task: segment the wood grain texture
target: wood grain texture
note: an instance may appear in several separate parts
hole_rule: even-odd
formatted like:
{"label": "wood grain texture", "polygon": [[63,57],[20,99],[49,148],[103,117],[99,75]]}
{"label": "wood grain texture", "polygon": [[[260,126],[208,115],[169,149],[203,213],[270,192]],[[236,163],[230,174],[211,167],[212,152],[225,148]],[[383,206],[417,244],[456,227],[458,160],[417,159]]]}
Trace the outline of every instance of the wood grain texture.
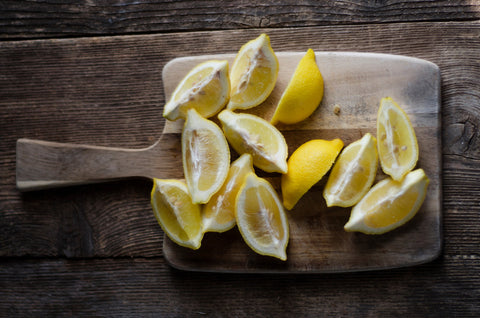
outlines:
{"label": "wood grain texture", "polygon": [[0,316],[7,317],[32,316],[74,316],[129,317],[133,316],[178,317],[279,317],[319,317],[396,317],[408,315],[415,317],[477,317],[480,310],[480,280],[468,275],[480,271],[478,259],[446,256],[434,262],[411,269],[402,269],[374,272],[314,275],[225,275],[202,273],[188,273],[171,270],[162,258],[144,259],[54,260],[13,260],[3,261],[0,270],[1,291]]}
{"label": "wood grain texture", "polygon": [[[187,270],[242,272],[337,272],[381,269],[414,265],[430,261],[439,255],[442,242],[441,226],[442,206],[441,182],[440,85],[440,72],[437,66],[427,61],[396,55],[335,52],[316,52],[316,61],[325,82],[324,88],[325,94],[321,104],[310,117],[299,123],[291,125],[276,125],[285,137],[290,154],[302,144],[313,139],[327,139],[341,138],[346,145],[361,138],[366,132],[376,135],[376,119],[381,98],[389,96],[398,102],[408,115],[416,132],[420,152],[417,167],[424,169],[430,180],[427,196],[417,216],[402,228],[380,236],[367,236],[357,233],[349,233],[342,230],[352,209],[336,208],[327,208],[322,193],[326,180],[322,180],[305,194],[291,211],[287,212],[290,231],[286,262],[257,255],[249,249],[235,229],[226,234],[206,234],[199,250],[192,251],[165,240],[163,248],[164,256],[173,267]],[[279,67],[278,79],[272,93],[261,105],[246,111],[270,120],[280,99],[304,52],[277,52]],[[171,96],[178,82],[196,65],[208,60],[226,60],[232,65],[235,54],[179,58],[171,61],[163,69],[164,92],[167,99]],[[180,134],[182,123],[167,121],[165,131]],[[279,194],[280,192],[280,174],[265,174]],[[379,168],[377,180],[386,179]],[[337,115],[332,109],[340,104],[341,111]]]}
{"label": "wood grain texture", "polygon": [[[193,32],[138,36],[10,42],[0,42],[0,298],[0,316],[155,316],[172,317],[199,316],[226,317],[301,316],[376,317],[380,316],[445,317],[478,317],[480,312],[479,254],[480,232],[479,114],[480,96],[479,86],[480,68],[478,56],[480,45],[478,22],[446,22],[324,26],[296,29],[241,30],[221,32]],[[169,268],[162,257],[163,234],[153,217],[149,205],[150,182],[135,180],[20,194],[15,187],[15,142],[22,137],[63,142],[134,148],[146,147],[155,141],[163,128],[160,109],[164,102],[160,70],[170,59],[181,56],[234,52],[242,43],[265,30],[271,35],[275,51],[304,51],[310,46],[317,51],[354,51],[402,54],[427,59],[439,65],[442,75],[442,111],[444,243],[442,257],[425,265],[395,270],[337,275],[226,275],[180,272]],[[0,19],[0,23],[15,24],[19,27],[0,28],[7,37],[31,37],[86,34],[83,21],[76,27],[60,23],[52,28],[45,28],[46,22],[39,21],[39,27],[25,14],[17,20]],[[434,19],[449,21],[449,7],[455,10],[464,5],[471,9],[451,16],[476,16],[476,1],[417,2],[417,13],[439,2],[444,8]],[[47,22],[55,25],[55,5],[50,1],[51,19]],[[13,2],[1,1],[2,14],[9,12],[4,6]],[[200,29],[209,29],[208,21],[197,24]],[[101,9],[90,20],[103,19]],[[180,26],[184,21],[171,17]],[[155,30],[155,26],[145,26],[145,30]]]}
{"label": "wood grain texture", "polygon": [[[25,194],[21,195],[15,187],[15,147],[17,138],[25,138],[127,148],[147,147],[157,140],[163,128],[161,109],[164,102],[161,74],[162,67],[173,57],[230,52],[261,31],[240,30],[235,31],[60,40],[5,42],[0,45],[0,68],[4,71],[0,80],[1,139],[0,218],[0,256],[66,256],[70,257],[161,256],[161,231],[152,216],[149,204],[150,182],[138,180]],[[276,51],[306,50],[310,46],[319,51],[358,51],[402,54],[430,60],[440,67],[442,78],[442,117],[444,212],[446,240],[445,251],[468,256],[479,254],[470,248],[479,241],[479,231],[475,225],[479,221],[478,187],[480,180],[478,169],[480,154],[478,139],[480,92],[477,84],[480,73],[478,54],[480,44],[478,23],[421,23],[409,24],[320,27],[297,30],[289,29],[268,30]],[[467,232],[473,240],[463,241]]]}
{"label": "wood grain texture", "polygon": [[59,1],[3,0],[0,5],[0,38],[34,38],[126,34],[153,32],[167,32],[258,28],[301,27],[334,24],[344,24],[428,21],[479,20],[480,4],[479,0],[459,1],[435,1],[413,0],[395,1],[391,0],[381,1],[366,0],[354,1],[266,1],[254,4],[250,1],[214,1],[162,1],[154,0],[131,1],[127,0],[111,1],[90,0],[85,2]]}

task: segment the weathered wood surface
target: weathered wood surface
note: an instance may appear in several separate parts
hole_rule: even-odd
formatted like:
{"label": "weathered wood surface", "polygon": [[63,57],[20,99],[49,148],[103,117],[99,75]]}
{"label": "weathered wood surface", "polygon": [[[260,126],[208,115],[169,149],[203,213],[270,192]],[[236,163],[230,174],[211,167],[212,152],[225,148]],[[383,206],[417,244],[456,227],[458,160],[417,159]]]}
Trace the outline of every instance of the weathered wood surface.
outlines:
{"label": "weathered wood surface", "polygon": [[399,1],[389,0],[376,1],[372,0],[344,1],[327,0],[317,1],[263,1],[259,3],[247,0],[233,1],[197,1],[193,0],[141,1],[119,0],[113,1],[91,0],[82,5],[77,2],[51,0],[39,1],[17,0],[3,0],[0,4],[0,36],[4,38],[28,38],[63,37],[97,35],[135,34],[147,32],[193,31],[258,28],[299,27],[338,24],[346,24],[425,21],[458,21],[475,20],[479,18],[480,0],[438,1],[408,0]]}
{"label": "weathered wood surface", "polygon": [[[480,23],[472,21],[344,25],[267,30],[277,51],[301,51],[311,47],[319,51],[356,51],[401,54],[430,60],[440,67],[442,79],[443,215],[444,246],[442,256],[433,262],[416,267],[368,273],[296,276],[256,275],[228,275],[185,273],[169,269],[162,255],[162,232],[152,215],[149,204],[150,183],[141,179],[20,194],[15,187],[15,146],[17,138],[27,138],[115,147],[140,148],[152,145],[163,129],[160,108],[165,103],[160,70],[173,57],[232,52],[259,30],[240,30],[216,32],[193,32],[135,36],[4,42],[0,43],[0,251],[1,316],[105,315],[110,316],[152,315],[165,316],[191,316],[207,314],[214,316],[253,316],[266,315],[289,316],[293,313],[305,316],[333,315],[340,316],[396,316],[477,317],[480,311],[479,249],[480,237],[480,173],[478,169],[480,154],[479,125]],[[21,36],[39,35],[31,25]],[[68,34],[59,27],[52,34]]]}

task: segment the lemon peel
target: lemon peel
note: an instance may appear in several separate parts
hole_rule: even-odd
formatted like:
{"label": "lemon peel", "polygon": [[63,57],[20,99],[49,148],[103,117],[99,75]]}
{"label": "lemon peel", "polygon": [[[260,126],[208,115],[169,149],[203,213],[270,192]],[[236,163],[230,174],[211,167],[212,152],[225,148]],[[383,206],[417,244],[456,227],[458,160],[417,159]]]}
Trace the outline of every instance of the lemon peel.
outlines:
{"label": "lemon peel", "polygon": [[151,203],[154,214],[160,226],[170,239],[176,243],[187,248],[196,249],[200,247],[203,236],[201,210],[199,205],[192,203],[191,198],[185,183],[179,180],[167,179],[153,179],[154,184],[151,194]]}
{"label": "lemon peel", "polygon": [[290,211],[305,193],[315,184],[321,180],[322,178],[330,169],[343,146],[343,141],[337,138],[333,140],[316,139],[308,141],[297,148],[288,160],[288,172],[281,177],[281,187],[284,206]]}
{"label": "lemon peel", "polygon": [[289,238],[289,226],[287,216],[278,195],[270,183],[266,180],[257,176],[253,173],[249,173],[246,177],[244,182],[237,195],[235,212],[237,225],[242,236],[247,245],[258,254],[270,256],[278,258],[282,260],[287,260],[286,250]]}
{"label": "lemon peel", "polygon": [[194,203],[207,203],[215,192],[219,190],[227,177],[230,164],[230,150],[226,139],[221,129],[213,121],[206,119],[199,115],[195,109],[190,109],[187,114],[187,118],[183,128],[181,141],[182,145],[182,159],[186,183]]}
{"label": "lemon peel", "polygon": [[410,171],[414,168],[418,160],[419,152],[417,140],[414,129],[410,121],[408,116],[402,108],[390,97],[386,97],[381,99],[377,117],[377,140],[378,154],[382,169],[386,174],[391,176],[395,180],[399,181]]}
{"label": "lemon peel", "polygon": [[244,182],[245,178],[248,173],[254,172],[251,154],[243,154],[231,164],[227,178],[219,191],[214,194],[202,210],[203,223],[204,231],[217,232],[224,232],[234,227],[236,223],[235,218],[235,201],[240,188]]}
{"label": "lemon peel", "polygon": [[230,89],[230,84],[228,70],[228,61],[224,60],[209,60],[194,67],[181,81],[177,86],[169,100],[164,107],[163,116],[170,120],[185,119],[189,109],[194,108],[202,116],[206,118],[210,117],[218,113],[227,103],[229,99]]}
{"label": "lemon peel", "polygon": [[417,169],[408,173],[400,182],[389,178],[385,179],[374,185],[358,204],[353,207],[350,217],[344,228],[347,231],[356,231],[368,234],[382,234],[392,230],[401,226],[415,216],[423,203],[426,196],[429,179],[426,175],[423,169]]}
{"label": "lemon peel", "polygon": [[231,110],[238,109],[248,109],[256,106],[260,104],[270,95],[274,88],[277,80],[279,67],[278,60],[270,44],[270,38],[267,34],[262,34],[255,39],[248,42],[241,47],[232,65],[230,76],[231,87],[230,98],[227,108]]}
{"label": "lemon peel", "polygon": [[282,96],[271,120],[272,125],[280,122],[287,124],[293,124],[304,120],[310,116],[317,108],[320,104],[323,97],[324,85],[323,77],[319,69],[315,59],[315,52],[311,49],[309,49],[299,63]]}
{"label": "lemon peel", "polygon": [[267,121],[255,115],[243,113],[235,113],[227,109],[219,113],[218,118],[222,125],[223,130],[228,141],[239,154],[248,153],[252,155],[254,165],[259,168],[267,172],[274,172],[287,173],[287,164],[286,159],[288,155],[288,146],[282,133]]}
{"label": "lemon peel", "polygon": [[342,150],[331,171],[323,193],[325,199],[328,207],[333,206],[349,207],[355,205],[368,191],[375,180],[378,164],[378,159],[376,142],[376,138],[369,133],[367,133],[360,139],[350,144]]}

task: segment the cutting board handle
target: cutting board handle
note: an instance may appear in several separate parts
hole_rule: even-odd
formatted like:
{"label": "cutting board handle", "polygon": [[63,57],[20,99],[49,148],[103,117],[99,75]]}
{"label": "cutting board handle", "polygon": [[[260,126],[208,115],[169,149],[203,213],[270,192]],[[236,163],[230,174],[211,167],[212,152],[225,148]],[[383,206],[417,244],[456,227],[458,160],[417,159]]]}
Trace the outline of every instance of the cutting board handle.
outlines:
{"label": "cutting board handle", "polygon": [[117,148],[70,144],[27,139],[18,139],[17,144],[16,172],[17,188],[22,191],[36,190],[57,187],[102,182],[115,179],[137,176],[148,176],[148,171],[144,171],[142,163],[148,162],[149,151],[152,147],[137,150]]}

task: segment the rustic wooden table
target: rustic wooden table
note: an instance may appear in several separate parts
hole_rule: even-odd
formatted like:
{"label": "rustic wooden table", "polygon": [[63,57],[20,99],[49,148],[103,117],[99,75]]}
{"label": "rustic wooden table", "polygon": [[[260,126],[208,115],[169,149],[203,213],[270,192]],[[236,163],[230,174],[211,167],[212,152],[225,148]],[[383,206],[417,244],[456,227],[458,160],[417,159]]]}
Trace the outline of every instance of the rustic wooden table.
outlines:
{"label": "rustic wooden table", "polygon": [[[322,316],[369,317],[409,316],[416,317],[480,317],[480,135],[480,1],[320,1],[269,1],[255,5],[248,1],[69,1],[12,1],[0,2],[0,316],[82,316],[237,317],[315,317]],[[162,255],[163,233],[152,214],[149,202],[151,181],[132,180],[22,193],[16,189],[16,140],[22,138],[132,148],[148,147],[157,139],[164,125],[161,112],[165,100],[161,76],[162,66],[175,57],[220,53],[234,53],[240,45],[262,32],[269,33],[276,51],[303,51],[310,47],[317,51],[346,51],[400,54],[429,60],[439,66],[441,73],[441,118],[443,210],[443,249],[437,259],[426,264],[389,270],[351,273],[291,275],[263,274],[228,274],[187,272],[171,269]]]}

